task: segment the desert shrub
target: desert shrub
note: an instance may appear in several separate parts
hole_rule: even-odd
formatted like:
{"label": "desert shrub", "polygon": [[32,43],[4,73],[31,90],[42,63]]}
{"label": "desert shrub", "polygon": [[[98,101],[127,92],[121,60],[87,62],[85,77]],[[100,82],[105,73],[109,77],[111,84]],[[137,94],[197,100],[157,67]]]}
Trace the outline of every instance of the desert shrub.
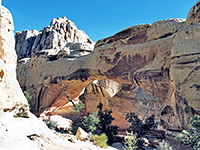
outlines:
{"label": "desert shrub", "polygon": [[79,101],[76,105],[75,103],[72,109],[73,112],[78,113],[79,117],[83,118],[82,117],[82,113],[81,115],[83,108],[84,110],[85,106],[83,102],[81,101]]}
{"label": "desert shrub", "polygon": [[108,144],[112,144],[114,139],[114,135],[117,135],[118,127],[116,126],[112,126],[111,124],[114,119],[111,114],[112,112],[113,111],[103,110],[103,103],[102,105],[101,101],[97,107],[99,109],[97,113],[89,113],[85,116],[82,116],[81,111],[83,110],[84,106],[85,105],[81,102],[77,103],[79,104],[75,104],[74,108],[73,106],[73,111],[78,113],[79,115],[79,120],[75,122],[73,122],[72,127],[70,130],[74,135],[79,127],[83,128],[85,131],[100,135],[103,133],[105,133],[108,138]]}
{"label": "desert shrub", "polygon": [[180,141],[186,145],[190,145],[192,146],[194,150],[199,150],[200,148],[200,117],[199,115],[195,115],[195,116],[191,118],[190,123],[190,130],[188,131],[184,130],[175,138]]}
{"label": "desert shrub", "polygon": [[99,119],[97,117],[97,113],[96,112],[90,113],[92,114],[88,113],[86,117],[85,115],[83,118],[83,123],[84,129],[88,132],[96,133],[94,132],[98,129],[97,128],[99,121]]}
{"label": "desert shrub", "polygon": [[157,123],[155,123],[155,119],[154,115],[152,115],[146,119],[144,124],[143,125],[143,129],[146,130],[155,129],[157,127]]}
{"label": "desert shrub", "polygon": [[143,122],[143,121],[139,119],[137,115],[133,112],[126,114],[126,121],[127,119],[130,124],[131,124],[130,126],[130,130],[134,132],[132,133],[137,133],[137,137],[141,137],[145,135],[146,134],[148,130],[153,129],[157,126],[157,125],[154,120],[154,115],[151,116],[146,119],[144,123]]}
{"label": "desert shrub", "polygon": [[27,100],[28,101],[32,99],[32,95],[31,97],[27,91],[24,91],[24,94]]}
{"label": "desert shrub", "polygon": [[79,127],[82,127],[83,125],[81,121],[74,121],[72,124],[71,128],[68,130],[71,132],[75,135]]}
{"label": "desert shrub", "polygon": [[79,127],[83,128],[83,124],[82,120],[83,122],[82,110],[83,110],[85,106],[83,102],[81,101],[80,101],[76,104],[74,104],[73,108],[72,106],[72,111],[78,114],[78,118],[79,116],[78,120],[73,122],[72,125],[72,127],[68,130],[74,134],[76,134],[78,127]]}
{"label": "desert shrub", "polygon": [[96,131],[98,123],[99,123],[99,120],[95,112],[90,114],[89,112],[86,116],[82,116],[82,113],[81,113],[85,106],[83,102],[80,101],[79,103],[75,104],[75,105],[72,109],[74,110],[72,111],[78,113],[79,117],[79,120],[74,122],[73,121],[72,128],[69,130],[74,134],[75,134],[78,128],[79,127],[80,127],[86,131],[86,132],[90,132],[94,133]]}
{"label": "desert shrub", "polygon": [[103,110],[103,103],[102,105],[101,101],[97,107],[99,110],[97,115],[99,119],[99,122],[97,128],[97,133],[100,134],[105,133],[107,135],[108,139],[108,143],[109,145],[113,143],[114,139],[114,135],[117,135],[118,131],[118,127],[116,126],[111,125],[111,124],[114,119],[111,114],[113,112],[106,109],[107,110]]}
{"label": "desert shrub", "polygon": [[138,148],[137,143],[138,141],[136,132],[134,135],[132,130],[130,133],[127,131],[126,132],[127,135],[124,137],[125,144],[127,145],[124,145],[124,150],[130,150],[137,149]]}
{"label": "desert shrub", "polygon": [[133,133],[137,133],[137,135],[139,135],[143,134],[143,130],[141,130],[143,126],[142,120],[139,119],[137,115],[133,112],[126,114],[126,118],[124,119],[128,120],[129,123],[131,123],[130,128],[133,132]]}
{"label": "desert shrub", "polygon": [[32,97],[27,91],[24,91],[24,94],[28,102],[29,107],[29,111],[31,109],[31,105],[29,101],[33,98]]}
{"label": "desert shrub", "polygon": [[170,144],[164,141],[163,141],[159,143],[159,150],[173,150],[172,146],[170,146]]}
{"label": "desert shrub", "polygon": [[105,135],[107,134],[102,133],[104,134],[98,135],[94,135],[93,137],[94,143],[93,141],[94,145],[100,146],[102,148],[106,148],[109,146],[107,145],[108,137]]}

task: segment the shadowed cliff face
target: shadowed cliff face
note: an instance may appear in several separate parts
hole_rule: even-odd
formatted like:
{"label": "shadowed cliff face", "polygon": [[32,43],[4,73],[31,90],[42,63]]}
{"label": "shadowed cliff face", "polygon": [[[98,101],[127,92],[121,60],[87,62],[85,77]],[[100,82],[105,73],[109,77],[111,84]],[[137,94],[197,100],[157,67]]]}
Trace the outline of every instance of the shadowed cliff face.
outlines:
{"label": "shadowed cliff face", "polygon": [[58,57],[59,54],[53,54],[54,60],[49,59],[49,51],[44,53],[40,53],[27,61],[24,60],[19,62],[17,72],[19,81],[22,88],[30,93],[34,97],[31,101],[32,107],[32,111],[38,115],[43,112],[48,115],[53,114],[57,114],[74,119],[76,116],[71,112],[72,104],[68,100],[68,96],[76,102],[82,99],[86,104],[85,112],[94,112],[99,101],[102,101],[106,108],[113,110],[113,116],[117,119],[113,122],[121,128],[126,128],[130,125],[124,121],[125,114],[134,111],[142,118],[144,118],[152,114],[156,114],[156,119],[161,119],[165,128],[177,129],[188,128],[189,118],[200,111],[199,104],[200,95],[199,94],[199,69],[200,51],[199,42],[200,38],[199,34],[200,24],[196,22],[186,25],[190,20],[190,16],[186,22],[181,19],[171,19],[157,22],[151,25],[145,25],[133,26],[122,31],[113,36],[98,41],[90,55],[70,58],[68,57]]}

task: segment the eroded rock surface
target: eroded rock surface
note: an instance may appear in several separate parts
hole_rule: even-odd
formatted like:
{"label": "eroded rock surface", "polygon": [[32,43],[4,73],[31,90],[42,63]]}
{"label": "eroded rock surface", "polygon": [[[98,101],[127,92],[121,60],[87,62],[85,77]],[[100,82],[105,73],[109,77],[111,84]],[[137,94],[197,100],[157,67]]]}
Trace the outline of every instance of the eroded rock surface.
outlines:
{"label": "eroded rock surface", "polygon": [[[98,41],[95,46],[94,50],[88,56],[71,58],[67,57],[60,57],[59,53],[55,54],[53,59],[49,59],[49,53],[42,51],[37,55],[27,61],[21,61],[18,65],[18,79],[23,90],[27,90],[33,97],[31,101],[33,112],[38,115],[43,112],[49,115],[60,115],[74,119],[76,116],[71,109],[73,105],[68,99],[70,98],[76,102],[80,100],[84,101],[86,106],[85,113],[95,111],[99,101],[102,101],[105,107],[113,110],[113,115],[115,118],[114,124],[118,125],[122,130],[126,128],[130,125],[124,119],[126,113],[134,111],[138,114],[140,118],[144,118],[152,114],[156,115],[157,119],[161,119],[165,128],[175,129],[188,128],[189,118],[195,114],[199,114],[200,108],[198,107],[200,98],[199,91],[199,74],[200,58],[199,31],[200,23],[192,21],[192,17],[188,17],[186,22],[182,19],[170,19],[156,22],[152,24],[133,26],[122,31],[110,37]],[[187,22],[193,22],[191,25]]]}
{"label": "eroded rock surface", "polygon": [[129,123],[125,121],[125,115],[128,113],[132,112],[136,112],[140,118],[144,119],[149,116],[153,114],[154,114],[156,119],[159,119],[159,114],[161,107],[162,101],[154,96],[148,94],[141,88],[132,84],[120,84],[114,81],[110,80],[96,80],[91,83],[85,88],[83,93],[80,97],[81,100],[84,100],[85,104],[85,109],[89,112],[93,112],[97,111],[97,105],[98,107],[100,100],[105,109],[111,110],[113,111],[112,115],[115,119],[112,123],[118,126],[122,129],[126,129],[129,125]]}
{"label": "eroded rock surface", "polygon": [[188,25],[200,22],[200,1],[198,1],[191,9],[188,14],[186,24]]}
{"label": "eroded rock surface", "polygon": [[179,31],[175,34],[173,41],[173,45],[171,53],[170,74],[170,85],[169,96],[166,100],[165,106],[161,114],[162,114],[165,120],[170,120],[169,123],[176,124],[173,128],[178,128],[182,127],[187,128],[187,125],[190,120],[191,116],[195,114],[200,114],[200,106],[199,108],[200,99],[200,46],[199,42],[200,38],[200,24],[199,23],[188,26],[185,26]]}
{"label": "eroded rock surface", "polygon": [[[13,26],[12,17],[9,11],[4,7],[0,6],[0,67],[0,134],[0,149],[3,150],[40,150],[52,150],[61,149],[76,150],[85,149],[98,150],[102,150],[101,148],[96,146],[89,142],[83,142],[75,139],[75,136],[70,135],[66,134],[61,134],[50,131],[44,123],[29,112],[27,105],[27,101],[22,92],[16,79],[16,71],[15,73],[17,57],[14,49],[14,41]],[[52,117],[53,120],[62,119],[62,118],[56,116]],[[59,127],[64,128],[63,124],[59,124],[58,128]],[[115,150],[117,149],[109,147],[108,150]],[[70,142],[73,137],[73,142]]]}
{"label": "eroded rock surface", "polygon": [[61,18],[53,19],[50,24],[50,25],[46,27],[39,32],[36,30],[28,31],[30,30],[25,30],[22,32],[17,32],[15,37],[16,41],[16,43],[15,48],[19,59],[30,57],[34,56],[38,51],[43,50],[50,49],[56,53],[62,50],[63,53],[70,57],[82,55],[86,55],[87,54],[93,50],[94,42],[82,31],[77,29],[77,28],[72,21],[68,20],[65,16]]}
{"label": "eroded rock surface", "polygon": [[[25,150],[29,149],[30,150],[53,150],[58,149],[77,150],[84,149],[99,150],[103,150],[103,149],[94,145],[90,142],[86,141],[87,142],[83,142],[79,140],[77,140],[75,136],[67,134],[62,134],[56,133],[48,129],[48,127],[40,120],[30,113],[30,118],[21,118],[23,117],[15,118],[13,117],[12,113],[6,113],[0,110],[0,140],[1,150],[15,150],[13,149]],[[116,150],[115,148],[109,147],[108,150]],[[71,139],[74,139],[72,143]]]}
{"label": "eroded rock surface", "polygon": [[12,108],[17,104],[27,104],[27,101],[23,94],[21,89],[16,78],[16,68],[17,58],[16,53],[14,48],[15,44],[14,39],[14,35],[13,31],[14,29],[12,16],[8,10],[4,7],[0,5],[0,13],[1,11],[0,20],[0,109],[8,108]]}

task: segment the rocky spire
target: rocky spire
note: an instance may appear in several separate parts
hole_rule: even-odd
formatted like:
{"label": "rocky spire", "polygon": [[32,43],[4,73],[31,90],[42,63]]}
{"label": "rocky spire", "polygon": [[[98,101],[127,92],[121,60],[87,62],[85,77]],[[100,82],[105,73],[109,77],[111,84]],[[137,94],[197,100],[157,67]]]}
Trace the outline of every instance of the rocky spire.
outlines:
{"label": "rocky spire", "polygon": [[[17,32],[15,37],[16,41],[16,43],[15,47],[18,57],[18,59],[20,59],[33,56],[35,53],[41,50],[49,49],[53,49],[57,52],[64,49],[70,50],[69,45],[69,44],[72,45],[76,43],[87,45],[87,50],[89,47],[89,51],[93,50],[94,42],[82,31],[77,29],[77,28],[73,22],[64,17],[61,18],[53,19],[50,24],[50,25],[46,27],[39,32],[35,30],[29,31],[30,30],[25,30],[22,32]],[[69,51],[67,52],[70,53]]]}

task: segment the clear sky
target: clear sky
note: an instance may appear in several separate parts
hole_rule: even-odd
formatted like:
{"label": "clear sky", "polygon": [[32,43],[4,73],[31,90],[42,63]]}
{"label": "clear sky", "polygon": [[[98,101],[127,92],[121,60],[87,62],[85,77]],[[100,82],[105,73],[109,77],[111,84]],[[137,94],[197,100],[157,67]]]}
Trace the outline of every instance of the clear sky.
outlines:
{"label": "clear sky", "polygon": [[161,20],[172,18],[182,18],[186,19],[188,13],[190,9],[198,0],[2,0],[2,4],[10,10],[13,16],[14,20],[15,27],[15,31],[22,31],[25,29],[31,30],[33,29],[40,30],[49,25],[52,19],[55,18],[65,16],[72,21],[73,21],[78,28],[86,32],[87,35],[95,42],[100,39],[110,36],[126,28],[134,25],[150,23]]}

